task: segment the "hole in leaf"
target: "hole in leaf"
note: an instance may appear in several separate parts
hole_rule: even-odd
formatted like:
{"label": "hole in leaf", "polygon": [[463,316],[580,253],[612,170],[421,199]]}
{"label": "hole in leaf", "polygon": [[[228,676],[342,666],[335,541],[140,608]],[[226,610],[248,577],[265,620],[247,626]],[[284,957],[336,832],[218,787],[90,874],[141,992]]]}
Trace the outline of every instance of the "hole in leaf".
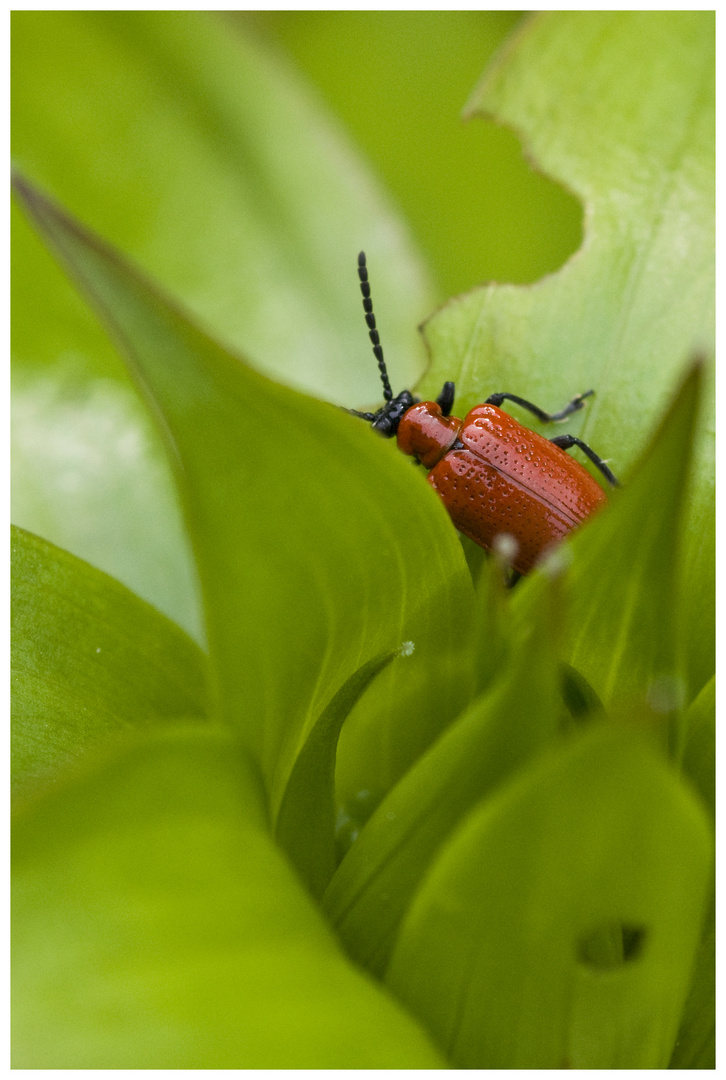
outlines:
{"label": "hole in leaf", "polygon": [[563,662],[560,671],[562,697],[571,717],[575,720],[585,720],[593,716],[604,712],[604,707],[599,697],[588,681],[574,668]]}
{"label": "hole in leaf", "polygon": [[642,955],[647,933],[645,927],[623,922],[615,921],[598,927],[580,938],[577,944],[577,957],[579,962],[594,970],[610,970],[634,961]]}
{"label": "hole in leaf", "polygon": [[[370,11],[291,11],[234,14],[281,45],[328,100],[392,192],[428,256],[440,285],[439,302],[485,281],[528,283],[556,271],[581,247],[583,239],[583,204],[562,184],[533,168],[517,133],[481,116],[469,123],[456,120],[482,75],[484,65],[523,17],[518,11]],[[356,55],[356,79],[350,79],[349,55]],[[365,86],[365,108],[361,107],[359,86]]]}

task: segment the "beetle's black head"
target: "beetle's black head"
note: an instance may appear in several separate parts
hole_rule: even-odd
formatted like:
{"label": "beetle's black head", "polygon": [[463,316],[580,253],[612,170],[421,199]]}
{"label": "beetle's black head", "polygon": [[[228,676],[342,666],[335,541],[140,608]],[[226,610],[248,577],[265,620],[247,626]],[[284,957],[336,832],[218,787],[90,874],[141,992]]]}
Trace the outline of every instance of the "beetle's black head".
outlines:
{"label": "beetle's black head", "polygon": [[401,419],[407,410],[418,401],[407,389],[399,393],[396,397],[386,401],[382,407],[374,413],[346,410],[352,414],[370,422],[373,429],[388,438],[395,436]]}

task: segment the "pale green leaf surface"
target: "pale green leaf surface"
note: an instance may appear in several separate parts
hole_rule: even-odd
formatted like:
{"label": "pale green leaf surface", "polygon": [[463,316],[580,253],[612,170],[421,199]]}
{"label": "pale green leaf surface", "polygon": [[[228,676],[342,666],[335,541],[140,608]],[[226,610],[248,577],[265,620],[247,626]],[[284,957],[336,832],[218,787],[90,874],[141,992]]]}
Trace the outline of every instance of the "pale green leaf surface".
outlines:
{"label": "pale green leaf surface", "polygon": [[419,1028],[389,996],[353,969],[269,835],[259,777],[235,741],[214,731],[180,729],[133,745],[83,771],[74,782],[28,808],[16,823],[14,845],[14,1067],[41,1069],[242,1069],[437,1068],[444,1065]]}
{"label": "pale green leaf surface", "polygon": [[[376,654],[398,648],[404,639],[440,643],[438,609],[443,603],[467,617],[473,594],[462,552],[443,507],[394,447],[386,445],[358,421],[333,408],[271,382],[210,340],[112,251],[25,183],[16,186],[31,216],[115,336],[167,435],[194,545],[205,602],[213,684],[220,714],[239,729],[262,764],[276,806],[306,731],[348,677]],[[426,706],[409,723],[426,725],[447,691],[433,672],[415,690]],[[403,534],[388,511],[392,504],[408,524]]]}
{"label": "pale green leaf surface", "polygon": [[[656,751],[630,728],[596,725],[517,778],[475,810],[446,845],[420,889],[402,927],[386,977],[395,992],[426,1025],[455,1065],[465,1068],[664,1068],[670,1058],[700,933],[711,863],[711,839],[703,811]],[[640,949],[622,964],[605,969],[580,960],[584,943],[595,932],[621,923],[639,934]]]}
{"label": "pale green leaf surface", "polygon": [[[698,366],[690,372],[642,458],[622,490],[612,493],[612,505],[606,508],[591,525],[575,534],[571,541],[573,564],[568,578],[569,612],[565,659],[587,679],[606,707],[637,698],[663,714],[676,712],[685,704],[682,671],[682,630],[678,606],[678,558],[687,505],[689,470],[703,373]],[[525,613],[531,599],[524,588],[514,600]],[[547,588],[545,579],[538,587]]]}
{"label": "pale green leaf surface", "polygon": [[[714,28],[712,11],[539,13],[505,45],[469,102],[469,109],[515,128],[536,164],[579,196],[585,206],[585,235],[582,247],[560,271],[529,287],[488,285],[445,304],[425,326],[433,363],[421,387],[424,393],[436,392],[445,378],[458,382],[458,416],[495,391],[511,391],[547,409],[559,407],[577,393],[594,387],[596,394],[583,412],[569,419],[566,430],[586,440],[622,478],[636,461],[693,351],[711,351],[714,337]],[[695,692],[713,673],[713,408],[710,388],[699,426],[696,474],[689,507],[685,575],[679,603],[687,624],[689,674]],[[512,410],[532,427],[530,415]]]}
{"label": "pale green leaf surface", "polygon": [[205,716],[206,657],[177,627],[114,580],[41,539],[14,527],[11,535],[12,587],[12,779],[14,796],[53,785],[74,760],[104,740],[164,718]]}
{"label": "pale green leaf surface", "polygon": [[554,586],[540,598],[540,606],[512,652],[512,659],[487,691],[480,695],[411,768],[385,798],[362,830],[333,877],[324,897],[324,906],[351,955],[361,964],[381,976],[395,944],[398,928],[421,880],[440,847],[470,809],[555,738],[559,727],[559,672],[556,650],[559,591]]}
{"label": "pale green leaf surface", "polygon": [[192,558],[168,464],[156,431],[133,390],[114,378],[82,378],[74,362],[30,375],[20,366],[13,380],[11,440],[12,490],[11,520],[109,573],[174,620],[202,644],[204,639],[199,593]]}

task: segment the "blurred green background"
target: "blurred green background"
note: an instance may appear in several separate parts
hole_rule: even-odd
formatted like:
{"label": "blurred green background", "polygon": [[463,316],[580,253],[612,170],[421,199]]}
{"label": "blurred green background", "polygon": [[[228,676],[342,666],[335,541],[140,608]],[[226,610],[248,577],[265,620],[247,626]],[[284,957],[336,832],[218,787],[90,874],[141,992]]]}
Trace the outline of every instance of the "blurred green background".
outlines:
{"label": "blurred green background", "polygon": [[390,191],[430,264],[439,302],[485,281],[529,283],[557,269],[579,246],[582,238],[582,207],[565,189],[531,168],[516,134],[485,119],[462,120],[462,110],[493,54],[527,17],[514,11],[275,11],[234,14],[236,22],[283,50],[316,87],[330,108],[337,114]]}

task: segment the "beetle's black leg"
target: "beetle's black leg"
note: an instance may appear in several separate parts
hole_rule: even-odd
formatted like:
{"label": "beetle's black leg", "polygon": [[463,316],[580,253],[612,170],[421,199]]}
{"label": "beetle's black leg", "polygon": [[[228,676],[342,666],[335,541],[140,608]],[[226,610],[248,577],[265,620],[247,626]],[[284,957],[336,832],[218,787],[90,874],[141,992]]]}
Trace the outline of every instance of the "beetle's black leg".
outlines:
{"label": "beetle's black leg", "polygon": [[570,435],[560,435],[549,440],[550,442],[564,450],[569,449],[574,446],[578,446],[603,474],[612,486],[619,487],[619,482],[604,461],[585,443],[577,437]]}
{"label": "beetle's black leg", "polygon": [[499,407],[504,400],[509,400],[532,412],[537,418],[546,423],[560,421],[582,408],[584,399],[592,395],[594,391],[590,390],[574,397],[560,412],[553,414],[548,413],[532,403],[515,395],[506,392],[491,394],[484,404],[491,404]]}
{"label": "beetle's black leg", "polygon": [[440,408],[443,416],[448,417],[451,413],[454,402],[455,384],[450,381],[446,381],[436,401]]}

